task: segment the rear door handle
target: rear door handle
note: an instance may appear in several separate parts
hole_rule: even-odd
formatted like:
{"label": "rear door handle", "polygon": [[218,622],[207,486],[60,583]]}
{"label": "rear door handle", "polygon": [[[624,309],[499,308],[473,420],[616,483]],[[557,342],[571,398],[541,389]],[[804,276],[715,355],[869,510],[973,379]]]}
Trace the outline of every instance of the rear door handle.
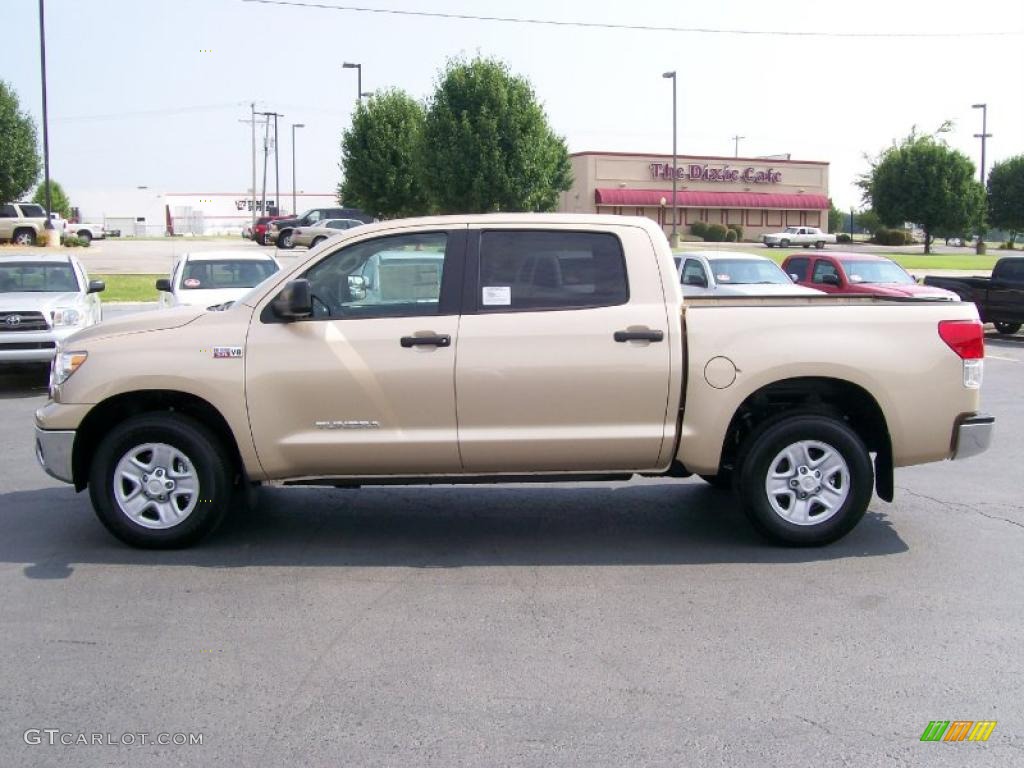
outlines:
{"label": "rear door handle", "polygon": [[614,341],[622,343],[632,341],[662,342],[664,338],[664,332],[660,330],[620,330],[614,332]]}
{"label": "rear door handle", "polygon": [[401,338],[400,343],[403,348],[410,348],[416,346],[426,346],[449,347],[451,343],[451,335],[443,334],[441,335],[406,336]]}

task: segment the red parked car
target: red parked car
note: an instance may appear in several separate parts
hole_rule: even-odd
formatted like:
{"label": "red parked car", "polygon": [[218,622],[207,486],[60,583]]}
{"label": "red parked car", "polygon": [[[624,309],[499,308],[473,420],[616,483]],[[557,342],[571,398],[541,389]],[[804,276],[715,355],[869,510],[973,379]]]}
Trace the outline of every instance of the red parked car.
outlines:
{"label": "red parked car", "polygon": [[894,297],[907,297],[960,300],[955,293],[943,289],[919,284],[900,266],[886,257],[864,253],[831,253],[792,254],[783,263],[783,270],[798,284],[834,294],[855,294]]}
{"label": "red parked car", "polygon": [[271,245],[267,235],[269,222],[278,219],[285,217],[278,215],[276,216],[264,216],[260,217],[256,220],[256,224],[252,234],[252,239],[261,245]]}

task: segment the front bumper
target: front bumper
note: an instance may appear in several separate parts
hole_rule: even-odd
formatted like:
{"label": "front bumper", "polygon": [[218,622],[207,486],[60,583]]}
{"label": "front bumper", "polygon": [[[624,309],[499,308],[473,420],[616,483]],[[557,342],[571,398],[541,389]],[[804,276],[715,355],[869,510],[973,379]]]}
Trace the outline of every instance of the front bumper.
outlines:
{"label": "front bumper", "polygon": [[965,459],[983,453],[989,448],[994,428],[994,417],[987,414],[972,414],[960,418],[954,428],[952,446],[953,450],[952,459]]}
{"label": "front bumper", "polygon": [[75,434],[74,430],[45,430],[36,426],[35,431],[35,450],[37,459],[46,473],[58,480],[67,483],[73,483],[72,456]]}

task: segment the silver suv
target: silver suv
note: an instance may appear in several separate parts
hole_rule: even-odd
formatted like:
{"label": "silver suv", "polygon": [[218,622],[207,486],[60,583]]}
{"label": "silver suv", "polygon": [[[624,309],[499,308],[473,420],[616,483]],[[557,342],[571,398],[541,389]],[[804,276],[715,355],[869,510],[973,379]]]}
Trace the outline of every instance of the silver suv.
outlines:
{"label": "silver suv", "polygon": [[46,213],[42,207],[34,203],[12,203],[0,204],[0,242],[10,241],[18,245],[30,246],[43,239],[43,234],[46,222]]}

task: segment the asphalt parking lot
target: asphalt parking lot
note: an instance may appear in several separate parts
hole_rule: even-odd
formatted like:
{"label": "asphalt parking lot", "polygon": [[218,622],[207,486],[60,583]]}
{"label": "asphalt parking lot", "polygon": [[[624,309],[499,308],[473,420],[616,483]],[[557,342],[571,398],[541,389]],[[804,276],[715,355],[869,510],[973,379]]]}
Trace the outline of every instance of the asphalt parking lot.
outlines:
{"label": "asphalt parking lot", "polygon": [[[140,552],[119,545],[96,522],[86,497],[48,478],[36,465],[31,446],[31,411],[45,401],[45,375],[37,371],[0,372],[0,723],[0,765],[404,765],[1020,766],[1024,752],[1024,515],[1020,469],[1024,462],[1024,336],[989,340],[983,406],[997,417],[996,441],[988,453],[970,460],[899,470],[895,504],[875,501],[862,524],[843,541],[818,551],[770,548],[754,535],[731,499],[696,480],[485,488],[267,489],[256,512],[236,516],[200,547],[180,552]],[[25,744],[26,729],[58,729],[62,733],[202,733],[202,746]],[[998,720],[988,743],[921,743],[919,738],[930,720]]]}

